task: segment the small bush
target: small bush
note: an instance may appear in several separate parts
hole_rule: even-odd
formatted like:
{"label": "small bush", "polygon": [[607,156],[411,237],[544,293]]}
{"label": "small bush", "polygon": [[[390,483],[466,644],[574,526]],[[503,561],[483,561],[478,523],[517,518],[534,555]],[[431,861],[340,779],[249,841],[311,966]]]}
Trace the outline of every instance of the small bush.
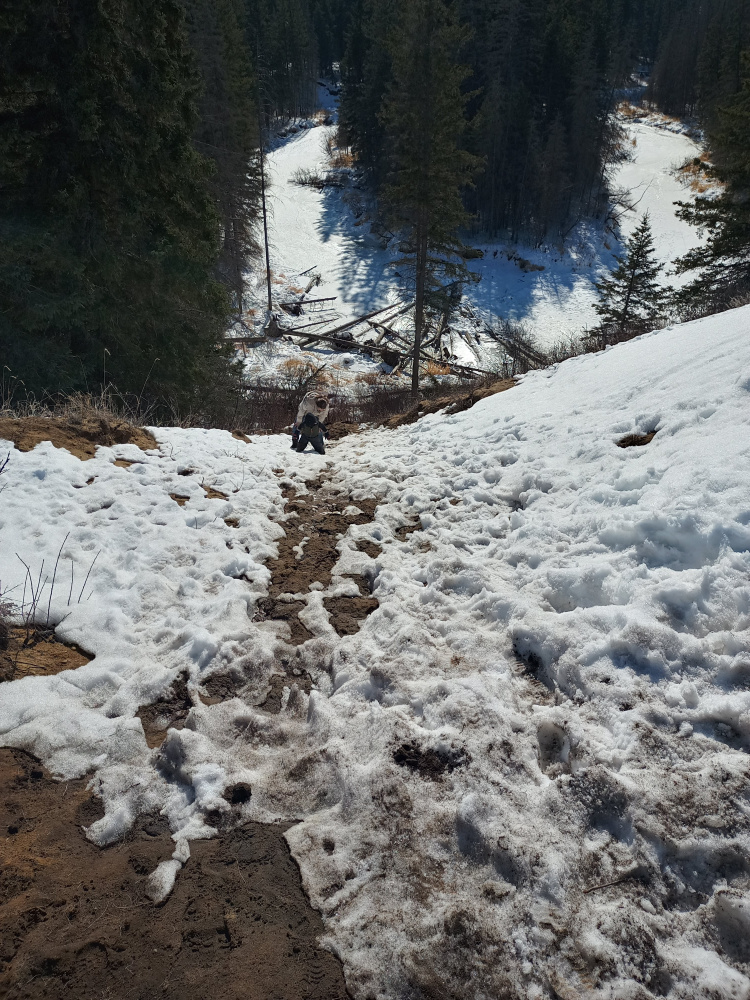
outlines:
{"label": "small bush", "polygon": [[343,187],[344,183],[343,175],[332,172],[322,174],[308,168],[299,168],[292,176],[291,181],[298,186],[307,186],[312,187],[318,190],[322,190],[327,187]]}

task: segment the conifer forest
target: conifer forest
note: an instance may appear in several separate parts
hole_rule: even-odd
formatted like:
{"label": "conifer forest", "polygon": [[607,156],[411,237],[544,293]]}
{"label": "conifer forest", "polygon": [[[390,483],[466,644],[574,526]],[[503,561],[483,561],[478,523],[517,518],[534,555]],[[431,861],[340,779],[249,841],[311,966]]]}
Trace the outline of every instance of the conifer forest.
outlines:
{"label": "conifer forest", "polygon": [[387,225],[401,233],[406,267],[414,276],[419,312],[468,279],[460,250],[467,236],[480,233],[531,246],[565,237],[580,220],[603,218],[611,198],[611,173],[623,156],[622,133],[614,110],[623,93],[640,80],[652,108],[694,120],[703,132],[722,195],[683,205],[683,217],[709,234],[706,244],[684,256],[678,266],[696,277],[680,294],[688,301],[730,295],[747,284],[750,235],[747,192],[750,185],[750,15],[743,0],[403,0],[43,0],[33,4],[10,0],[0,16],[0,358],[29,393],[70,392],[101,384],[110,357],[119,389],[187,406],[209,386],[234,377],[223,336],[242,308],[248,276],[263,270],[261,196],[264,149],[281,124],[313,113],[319,79],[332,82],[340,95],[338,145],[346,148]]}

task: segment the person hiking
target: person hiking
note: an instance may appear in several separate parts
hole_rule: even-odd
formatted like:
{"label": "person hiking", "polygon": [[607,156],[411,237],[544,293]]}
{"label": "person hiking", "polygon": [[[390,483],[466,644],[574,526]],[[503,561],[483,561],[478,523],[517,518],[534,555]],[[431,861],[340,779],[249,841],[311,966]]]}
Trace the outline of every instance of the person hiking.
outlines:
{"label": "person hiking", "polygon": [[325,446],[324,439],[328,437],[328,431],[325,425],[313,414],[307,412],[298,427],[298,437],[296,445],[292,445],[298,453],[304,452],[308,444],[312,445],[315,451],[322,455],[325,455]]}
{"label": "person hiking", "polygon": [[304,451],[308,443],[319,453],[325,455],[324,437],[328,438],[328,432],[325,422],[328,416],[330,407],[328,398],[320,393],[310,392],[304,398],[300,404],[292,432],[292,448],[300,452]]}

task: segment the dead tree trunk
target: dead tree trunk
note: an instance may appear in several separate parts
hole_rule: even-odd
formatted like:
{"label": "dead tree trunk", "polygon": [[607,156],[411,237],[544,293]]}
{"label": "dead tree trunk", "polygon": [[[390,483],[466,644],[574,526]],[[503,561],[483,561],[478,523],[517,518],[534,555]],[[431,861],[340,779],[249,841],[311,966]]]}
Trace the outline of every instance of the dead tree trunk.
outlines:
{"label": "dead tree trunk", "polygon": [[416,235],[416,258],[415,321],[415,330],[411,392],[414,397],[419,396],[419,367],[422,335],[424,320],[425,293],[428,261],[428,228],[425,210],[420,209]]}

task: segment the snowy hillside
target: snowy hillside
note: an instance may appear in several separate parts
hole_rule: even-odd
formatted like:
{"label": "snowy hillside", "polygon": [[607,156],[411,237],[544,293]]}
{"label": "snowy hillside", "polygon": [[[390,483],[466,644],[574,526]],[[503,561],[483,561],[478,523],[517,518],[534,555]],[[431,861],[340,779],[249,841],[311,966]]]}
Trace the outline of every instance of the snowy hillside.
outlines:
{"label": "snowy hillside", "polygon": [[[86,463],[46,443],[25,454],[12,449],[0,509],[0,580],[20,600],[26,564],[65,567],[65,584],[52,593],[51,614],[62,637],[97,655],[91,663],[53,677],[31,677],[0,685],[0,732],[3,744],[30,749],[63,778],[91,774],[107,812],[88,832],[101,845],[121,837],[139,812],[160,809],[169,819],[176,851],[151,877],[152,896],[163,899],[190,858],[190,843],[237,819],[294,821],[286,837],[356,999],[406,997],[727,1000],[750,996],[750,306],[533,372],[512,389],[454,416],[432,415],[399,430],[369,430],[331,445],[328,457],[292,453],[285,437],[238,441],[226,432],[154,428],[160,449],[146,453],[131,445],[102,448]],[[149,749],[138,709],[159,703],[168,715],[169,691],[184,674],[191,705]],[[231,806],[222,793],[240,781],[252,786],[250,798]],[[80,600],[77,591],[98,552]],[[68,591],[71,559],[77,584]],[[617,447],[630,434],[641,443]]]}

